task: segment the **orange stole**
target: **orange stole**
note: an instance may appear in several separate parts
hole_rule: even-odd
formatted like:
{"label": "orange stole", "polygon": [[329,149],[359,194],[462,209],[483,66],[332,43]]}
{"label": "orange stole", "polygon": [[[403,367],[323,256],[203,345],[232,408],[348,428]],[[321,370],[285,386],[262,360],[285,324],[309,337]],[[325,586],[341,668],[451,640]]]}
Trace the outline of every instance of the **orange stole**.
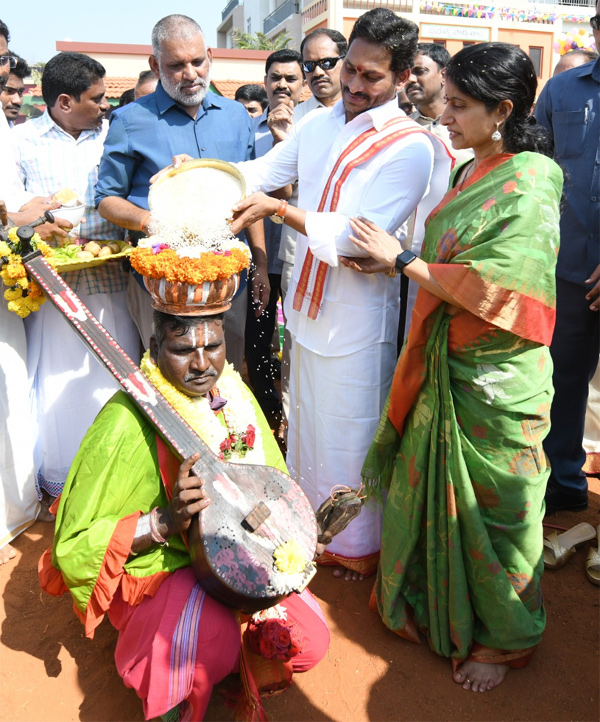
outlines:
{"label": "orange stole", "polygon": [[[342,186],[350,174],[355,168],[371,159],[381,151],[387,148],[400,139],[414,133],[429,133],[405,117],[397,117],[385,123],[380,131],[372,128],[364,132],[352,141],[339,156],[330,174],[324,189],[317,212],[324,212],[333,181],[340,167],[350,154],[363,143],[394,126],[409,126],[401,128],[386,136],[374,141],[366,150],[347,164],[334,185],[328,212],[335,212],[339,202]],[[313,320],[317,318],[322,302],[329,265],[321,261],[317,262],[310,248],[307,251],[294,297],[293,306],[294,310],[298,311],[302,309],[303,302],[309,293],[309,283],[312,271],[316,264],[316,270],[307,316]]]}

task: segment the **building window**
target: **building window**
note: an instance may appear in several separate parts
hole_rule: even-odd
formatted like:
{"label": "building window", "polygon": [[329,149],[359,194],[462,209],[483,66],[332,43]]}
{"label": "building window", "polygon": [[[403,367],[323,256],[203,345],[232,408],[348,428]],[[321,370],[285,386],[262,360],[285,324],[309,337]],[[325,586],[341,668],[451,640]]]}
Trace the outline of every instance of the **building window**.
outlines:
{"label": "building window", "polygon": [[471,46],[476,44],[475,41],[463,41],[463,47]]}
{"label": "building window", "polygon": [[536,75],[539,79],[541,77],[542,57],[543,47],[533,47],[529,46],[529,56],[533,64],[535,69]]}
{"label": "building window", "polygon": [[444,40],[437,39],[433,39],[433,43],[436,44],[446,47],[446,41]]}

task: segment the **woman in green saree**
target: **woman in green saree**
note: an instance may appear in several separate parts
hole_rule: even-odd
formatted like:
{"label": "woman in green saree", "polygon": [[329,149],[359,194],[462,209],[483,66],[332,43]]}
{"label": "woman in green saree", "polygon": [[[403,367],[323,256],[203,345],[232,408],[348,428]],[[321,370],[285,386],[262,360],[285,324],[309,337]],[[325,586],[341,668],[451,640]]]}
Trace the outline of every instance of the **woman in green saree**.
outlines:
{"label": "woman in green saree", "polygon": [[[553,330],[555,293],[554,275],[559,239],[559,206],[563,178],[558,165],[537,151],[545,149],[543,134],[530,116],[537,84],[535,71],[527,55],[513,45],[487,43],[466,47],[454,57],[445,71],[447,104],[441,122],[448,127],[454,149],[473,147],[474,159],[452,173],[449,192],[428,219],[421,259],[405,253],[397,260],[397,241],[365,219],[353,219],[356,245],[382,265],[400,270],[420,285],[410,329],[378,431],[364,465],[363,476],[371,493],[382,498],[386,491],[381,558],[372,600],[389,629],[417,643],[422,632],[435,652],[452,659],[454,679],[466,689],[484,692],[500,683],[509,667],[525,666],[539,641],[546,622],[541,593],[544,494],[549,471],[541,443],[549,427],[552,367],[548,349]],[[345,263],[361,270],[360,259],[345,259]]]}

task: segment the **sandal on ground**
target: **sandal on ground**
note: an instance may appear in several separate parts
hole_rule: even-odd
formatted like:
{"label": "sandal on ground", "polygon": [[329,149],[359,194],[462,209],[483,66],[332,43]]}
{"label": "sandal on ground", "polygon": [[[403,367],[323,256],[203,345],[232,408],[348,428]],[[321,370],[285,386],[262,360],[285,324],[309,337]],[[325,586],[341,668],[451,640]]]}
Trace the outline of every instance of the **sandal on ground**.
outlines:
{"label": "sandal on ground", "polygon": [[597,529],[598,547],[590,547],[585,565],[586,574],[590,582],[600,587],[600,524]]}
{"label": "sandal on ground", "polygon": [[555,530],[544,537],[543,545],[544,567],[551,569],[557,569],[563,566],[567,561],[575,552],[575,547],[583,542],[588,541],[596,536],[596,532],[590,524],[586,523],[580,523],[559,535]]}
{"label": "sandal on ground", "polygon": [[348,525],[361,512],[363,500],[357,490],[346,487],[342,487],[332,491],[330,496],[319,508],[316,512],[316,517],[318,528],[318,542],[325,545],[329,544],[335,536],[345,529]]}

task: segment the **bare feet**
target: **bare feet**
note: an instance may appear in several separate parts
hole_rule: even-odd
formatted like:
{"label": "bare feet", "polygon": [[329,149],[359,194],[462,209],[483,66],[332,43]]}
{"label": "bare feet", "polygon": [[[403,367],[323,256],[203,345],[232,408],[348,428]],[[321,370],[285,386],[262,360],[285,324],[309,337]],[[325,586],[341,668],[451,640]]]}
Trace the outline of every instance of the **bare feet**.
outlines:
{"label": "bare feet", "polygon": [[56,517],[50,512],[50,508],[54,502],[56,497],[51,497],[47,492],[43,491],[42,494],[42,498],[40,502],[41,509],[38,515],[37,520],[45,522],[51,522],[55,521]]}
{"label": "bare feet", "polygon": [[478,692],[486,692],[498,686],[503,680],[510,666],[503,664],[488,664],[467,660],[461,666],[453,675],[455,682],[462,684],[463,689]]}
{"label": "bare feet", "polygon": [[343,576],[345,581],[360,581],[364,580],[364,575],[358,573],[346,568],[342,566],[334,568],[333,575],[334,577],[339,578]]}
{"label": "bare feet", "polygon": [[9,544],[7,544],[0,549],[0,565],[4,565],[12,560],[16,557],[16,550]]}

